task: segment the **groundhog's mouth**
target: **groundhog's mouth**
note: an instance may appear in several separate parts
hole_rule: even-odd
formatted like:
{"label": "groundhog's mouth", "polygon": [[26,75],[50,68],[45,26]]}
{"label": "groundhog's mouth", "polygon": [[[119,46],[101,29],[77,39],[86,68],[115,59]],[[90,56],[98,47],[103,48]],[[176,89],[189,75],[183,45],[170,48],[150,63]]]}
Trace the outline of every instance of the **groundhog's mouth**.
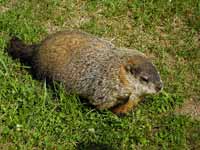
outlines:
{"label": "groundhog's mouth", "polygon": [[156,92],[158,92],[162,90],[163,88],[163,83],[161,82],[158,84],[157,84],[155,88]]}

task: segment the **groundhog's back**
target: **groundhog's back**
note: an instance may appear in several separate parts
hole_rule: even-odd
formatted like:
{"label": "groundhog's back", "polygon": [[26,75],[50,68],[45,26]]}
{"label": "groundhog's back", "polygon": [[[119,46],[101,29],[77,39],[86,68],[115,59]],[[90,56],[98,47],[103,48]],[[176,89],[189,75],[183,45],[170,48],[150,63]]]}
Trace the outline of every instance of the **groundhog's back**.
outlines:
{"label": "groundhog's back", "polygon": [[[61,31],[63,32],[58,32],[49,36],[43,41],[41,43],[37,51],[35,52],[33,60],[33,67],[36,71],[37,72],[37,76],[41,78],[49,78],[55,80],[63,80],[64,77],[68,68],[66,68],[69,63],[73,61],[71,60],[77,59],[81,56],[78,55],[83,55],[87,53],[86,51],[91,48],[94,49],[108,49],[113,46],[113,45],[106,41],[99,39],[88,34],[83,32],[73,31]],[[81,53],[79,52],[82,51]]]}

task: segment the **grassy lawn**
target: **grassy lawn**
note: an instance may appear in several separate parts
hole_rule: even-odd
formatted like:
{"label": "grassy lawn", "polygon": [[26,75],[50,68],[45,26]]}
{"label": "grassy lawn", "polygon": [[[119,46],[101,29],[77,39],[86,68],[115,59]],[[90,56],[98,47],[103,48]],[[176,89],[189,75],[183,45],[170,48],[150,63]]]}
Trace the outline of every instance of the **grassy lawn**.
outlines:
{"label": "grassy lawn", "polygon": [[[185,115],[176,111],[179,107],[181,108],[188,99],[200,103],[200,0],[42,0],[0,0],[0,149],[67,149],[71,150],[76,149],[105,149],[112,150],[149,149],[192,149],[196,150],[200,149],[200,120],[198,115]],[[149,56],[156,65],[164,82],[164,90],[160,94],[152,96],[148,96],[144,102],[139,104],[137,108],[124,117],[119,117],[113,114],[109,111],[98,111],[88,106],[80,101],[78,95],[70,95],[65,92],[63,86],[58,84],[50,86],[43,81],[38,81],[29,73],[30,67],[20,63],[19,60],[14,60],[7,54],[6,49],[9,40],[12,35],[16,35],[28,43],[32,43],[39,42],[49,34],[58,31],[67,29],[76,29],[88,32],[99,37],[111,40],[115,44],[120,47],[135,48]]]}

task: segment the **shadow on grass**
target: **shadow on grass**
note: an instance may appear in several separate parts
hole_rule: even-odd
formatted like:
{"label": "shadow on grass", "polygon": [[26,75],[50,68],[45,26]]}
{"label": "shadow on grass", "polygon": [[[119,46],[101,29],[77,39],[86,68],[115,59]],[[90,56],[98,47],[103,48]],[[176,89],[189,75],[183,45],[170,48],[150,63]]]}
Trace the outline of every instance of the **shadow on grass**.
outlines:
{"label": "shadow on grass", "polygon": [[79,143],[77,147],[77,150],[117,150],[111,146],[107,144],[97,143]]}

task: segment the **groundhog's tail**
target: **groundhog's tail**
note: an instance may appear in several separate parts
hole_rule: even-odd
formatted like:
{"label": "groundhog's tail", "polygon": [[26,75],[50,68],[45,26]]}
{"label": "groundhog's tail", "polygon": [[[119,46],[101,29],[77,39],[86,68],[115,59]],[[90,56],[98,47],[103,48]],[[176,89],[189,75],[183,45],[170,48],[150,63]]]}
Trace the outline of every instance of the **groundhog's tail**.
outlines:
{"label": "groundhog's tail", "polygon": [[14,58],[18,58],[23,62],[27,63],[31,63],[32,58],[33,54],[33,51],[36,49],[37,45],[26,45],[23,41],[16,37],[12,37],[9,44],[8,49],[8,53]]}

